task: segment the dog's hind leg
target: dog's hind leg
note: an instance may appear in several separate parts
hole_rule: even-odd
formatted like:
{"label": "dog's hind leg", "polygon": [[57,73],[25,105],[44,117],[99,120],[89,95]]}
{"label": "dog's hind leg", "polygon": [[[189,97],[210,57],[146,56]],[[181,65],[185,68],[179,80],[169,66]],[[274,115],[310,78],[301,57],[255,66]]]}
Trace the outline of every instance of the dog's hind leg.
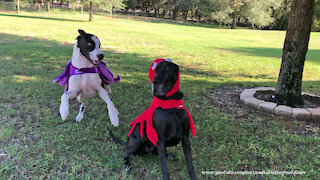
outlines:
{"label": "dog's hind leg", "polygon": [[182,140],[183,151],[187,162],[188,170],[190,177],[192,180],[196,180],[197,179],[195,174],[193,164],[192,165],[191,149],[190,144],[189,137],[184,137]]}
{"label": "dog's hind leg", "polygon": [[159,158],[160,158],[162,170],[162,174],[163,180],[169,180],[169,171],[167,165],[166,151],[165,142],[159,138],[159,140],[157,146],[157,150]]}
{"label": "dog's hind leg", "polygon": [[126,170],[130,171],[132,167],[129,161],[130,157],[131,154],[135,153],[138,149],[140,145],[140,143],[138,139],[131,137],[130,139],[129,137],[128,143],[128,147],[126,152],[123,156],[124,162],[124,166]]}
{"label": "dog's hind leg", "polygon": [[77,99],[80,103],[80,107],[78,115],[76,117],[76,122],[79,122],[83,119],[85,106],[84,103],[84,101],[82,97],[82,94],[80,93],[77,98]]}
{"label": "dog's hind leg", "polygon": [[119,125],[119,121],[118,116],[119,112],[117,110],[109,97],[109,96],[106,90],[102,87],[99,90],[99,94],[102,99],[103,99],[106,104],[107,104],[108,112],[111,122],[112,125],[118,127]]}
{"label": "dog's hind leg", "polygon": [[60,114],[62,119],[65,120],[69,114],[69,95],[67,93],[63,93],[62,97],[61,95],[61,100],[60,109],[59,107]]}

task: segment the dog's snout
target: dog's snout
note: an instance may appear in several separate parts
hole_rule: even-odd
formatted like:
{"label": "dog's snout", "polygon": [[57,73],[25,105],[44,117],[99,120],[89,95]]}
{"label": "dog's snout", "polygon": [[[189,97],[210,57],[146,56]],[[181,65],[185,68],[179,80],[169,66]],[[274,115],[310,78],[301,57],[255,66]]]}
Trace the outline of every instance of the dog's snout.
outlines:
{"label": "dog's snout", "polygon": [[100,54],[97,56],[99,60],[103,60],[104,56],[103,54]]}

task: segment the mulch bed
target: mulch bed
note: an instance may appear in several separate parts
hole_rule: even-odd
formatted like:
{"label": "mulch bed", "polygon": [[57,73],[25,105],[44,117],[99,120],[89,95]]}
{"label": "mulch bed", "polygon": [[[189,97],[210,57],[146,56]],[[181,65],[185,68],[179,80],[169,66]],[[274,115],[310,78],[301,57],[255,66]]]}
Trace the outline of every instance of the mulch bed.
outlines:
{"label": "mulch bed", "polygon": [[[240,101],[240,94],[244,89],[248,89],[250,87],[238,86],[225,86],[223,87],[219,87],[209,90],[209,100],[213,107],[218,108],[222,112],[227,114],[242,122],[249,121],[254,121],[254,118],[260,118],[266,121],[281,121],[285,122],[286,129],[291,129],[292,133],[303,134],[314,134],[320,132],[320,124],[318,120],[318,122],[310,121],[299,121],[299,126],[293,130],[290,125],[293,125],[295,119],[290,117],[274,115],[264,111],[249,107],[244,104]],[[311,104],[312,106],[312,101]]]}
{"label": "mulch bed", "polygon": [[[319,97],[315,97],[311,96],[304,94],[306,95],[302,95],[303,103],[303,105],[299,108],[320,108],[320,99]],[[274,91],[270,90],[266,91],[257,91],[254,95],[255,98],[266,101],[271,102],[277,103],[276,99],[272,98],[273,94],[274,96]]]}

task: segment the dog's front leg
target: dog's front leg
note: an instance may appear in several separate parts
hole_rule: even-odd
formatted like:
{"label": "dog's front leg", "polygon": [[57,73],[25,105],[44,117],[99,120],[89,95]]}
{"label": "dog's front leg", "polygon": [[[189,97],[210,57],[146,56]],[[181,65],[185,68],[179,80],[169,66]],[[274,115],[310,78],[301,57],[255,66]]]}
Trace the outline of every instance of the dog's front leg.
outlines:
{"label": "dog's front leg", "polygon": [[85,106],[84,101],[82,97],[82,94],[80,93],[77,98],[77,99],[80,103],[80,107],[78,115],[76,117],[76,122],[79,122],[83,119]]}
{"label": "dog's front leg", "polygon": [[113,126],[118,127],[119,125],[118,112],[114,105],[110,99],[108,94],[106,90],[105,89],[101,87],[99,91],[99,94],[100,96],[104,101],[107,105],[109,117],[110,117],[111,123]]}
{"label": "dog's front leg", "polygon": [[162,174],[163,180],[169,180],[169,171],[167,165],[166,151],[165,142],[160,140],[159,139],[157,146],[157,150],[159,158],[160,158],[162,170]]}
{"label": "dog's front leg", "polygon": [[61,100],[60,109],[59,107],[60,114],[62,119],[65,120],[69,114],[69,95],[67,93],[63,93],[62,97],[61,95]]}
{"label": "dog's front leg", "polygon": [[184,137],[182,140],[183,151],[187,162],[188,167],[188,171],[191,179],[194,180],[196,180],[197,179],[195,174],[193,164],[192,165],[191,149],[189,138],[190,137]]}

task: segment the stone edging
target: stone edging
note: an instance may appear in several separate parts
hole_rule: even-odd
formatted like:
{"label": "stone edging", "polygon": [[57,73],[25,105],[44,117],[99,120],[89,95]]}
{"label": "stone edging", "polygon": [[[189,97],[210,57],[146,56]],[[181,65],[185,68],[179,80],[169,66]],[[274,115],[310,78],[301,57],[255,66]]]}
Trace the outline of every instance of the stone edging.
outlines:
{"label": "stone edging", "polygon": [[[255,98],[254,95],[257,91],[266,91],[270,90],[274,91],[276,89],[272,87],[259,87],[257,88],[249,89],[245,89],[240,95],[240,101],[249,106],[266,111],[272,113],[279,115],[282,115],[304,120],[320,120],[320,107],[318,108],[294,108],[287,106],[283,105],[279,105],[279,107],[276,103],[270,102],[268,102]],[[312,94],[302,93],[311,96],[317,96]]]}

